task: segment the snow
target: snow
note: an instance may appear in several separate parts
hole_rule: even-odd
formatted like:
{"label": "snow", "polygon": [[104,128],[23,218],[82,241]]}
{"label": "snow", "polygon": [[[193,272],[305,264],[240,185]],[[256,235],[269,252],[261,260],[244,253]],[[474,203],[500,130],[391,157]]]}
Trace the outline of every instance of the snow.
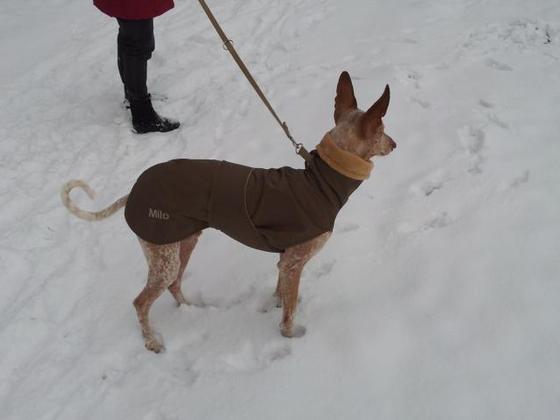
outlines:
{"label": "snow", "polygon": [[89,4],[67,0],[31,1],[3,4],[0,13],[0,88],[0,286],[0,418],[9,420],[84,419],[553,419],[560,414],[560,193],[558,104],[560,100],[560,5],[557,0],[513,1],[487,0],[395,0],[391,2],[316,0],[215,0],[208,2],[294,135],[311,149],[332,125],[333,95],[339,72],[350,71],[361,107],[369,107],[389,82],[393,98],[384,124],[399,146],[392,155],[376,160],[373,176],[354,194],[340,215],[332,239],[305,271],[297,322],[308,327],[304,338],[288,340],[278,334],[279,311],[265,311],[276,282],[276,256],[247,249],[212,230],[204,234],[189,267],[183,289],[196,305],[178,310],[166,294],[152,308],[153,325],[165,340],[166,352],[157,356],[145,350],[131,302],[145,282],[146,269],[139,245],[120,215],[94,225],[72,217],[60,203],[59,187],[70,178],[83,178],[99,192],[95,203],[79,192],[73,198],[83,207],[97,210],[125,194],[141,171],[155,163],[178,157],[225,159],[259,167],[303,165],[221,45],[197,2],[182,2],[155,22],[157,49],[150,63],[149,87],[169,100],[154,104],[163,115],[180,118],[183,128],[170,134],[132,135],[116,67],[116,24]]}

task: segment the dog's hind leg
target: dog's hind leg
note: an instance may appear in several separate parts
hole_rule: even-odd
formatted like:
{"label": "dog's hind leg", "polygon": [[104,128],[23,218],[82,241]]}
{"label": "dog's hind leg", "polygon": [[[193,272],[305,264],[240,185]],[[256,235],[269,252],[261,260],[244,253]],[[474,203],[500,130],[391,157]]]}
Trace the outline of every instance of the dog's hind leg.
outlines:
{"label": "dog's hind leg", "polygon": [[146,348],[157,353],[163,350],[163,345],[156,337],[150,325],[149,318],[149,314],[150,308],[154,302],[177,278],[180,267],[180,242],[164,245],[157,245],[146,242],[140,239],[140,242],[148,263],[149,268],[148,279],[146,286],[133,302],[135,306],[145,342]]}
{"label": "dog's hind leg", "polygon": [[286,337],[299,337],[305,334],[305,327],[294,327],[293,323],[295,311],[297,306],[300,278],[305,264],[315,255],[320,251],[330,236],[331,232],[327,232],[305,243],[288,248],[281,255],[278,263],[279,273],[279,277],[277,289],[277,294],[282,303],[283,311],[282,321],[280,326],[282,335]]}
{"label": "dog's hind leg", "polygon": [[182,279],[187,265],[194,249],[202,232],[201,231],[194,234],[180,243],[180,266],[177,278],[169,287],[168,289],[173,296],[176,301],[178,306],[183,305],[181,304],[189,305],[189,303],[182,293],[181,286]]}

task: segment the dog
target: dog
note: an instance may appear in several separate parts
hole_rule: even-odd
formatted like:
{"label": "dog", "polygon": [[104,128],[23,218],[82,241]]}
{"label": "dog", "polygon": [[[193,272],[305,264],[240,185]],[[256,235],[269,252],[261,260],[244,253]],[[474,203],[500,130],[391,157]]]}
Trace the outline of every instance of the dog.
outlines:
{"label": "dog", "polygon": [[274,295],[283,311],[280,327],[281,334],[286,337],[299,337],[305,334],[305,328],[294,324],[300,278],[305,264],[321,250],[331,235],[337,214],[350,195],[370,174],[373,168],[372,157],[389,155],[396,147],[395,141],[384,132],[383,118],[389,106],[390,92],[388,84],[379,99],[365,112],[358,109],[352,81],[347,71],[340,75],[336,91],[334,117],[335,125],[311,153],[304,169],[283,168],[275,169],[258,169],[223,161],[179,159],[153,166],[141,175],[129,193],[105,209],[97,212],[84,211],[76,206],[69,197],[72,189],[81,187],[93,200],[95,193],[85,182],[74,180],[64,184],[61,194],[62,200],[69,211],[81,219],[93,221],[105,219],[124,206],[126,221],[138,237],[149,268],[147,284],[133,302],[141,328],[146,348],[156,353],[164,349],[163,343],[157,338],[149,322],[149,311],[155,300],[168,288],[179,306],[190,304],[181,291],[182,277],[191,255],[203,230],[209,227],[217,228],[234,239],[250,247],[279,254],[277,287]]}

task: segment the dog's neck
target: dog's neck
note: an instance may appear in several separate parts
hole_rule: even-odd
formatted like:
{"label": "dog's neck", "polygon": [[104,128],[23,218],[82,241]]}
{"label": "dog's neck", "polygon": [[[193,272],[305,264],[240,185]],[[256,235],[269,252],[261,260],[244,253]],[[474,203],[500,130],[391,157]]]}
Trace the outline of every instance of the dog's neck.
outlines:
{"label": "dog's neck", "polygon": [[353,180],[362,181],[369,178],[370,174],[373,169],[373,162],[365,160],[356,155],[342,149],[337,146],[329,133],[327,133],[319,144],[317,145],[316,150],[323,161],[333,169],[339,173]]}

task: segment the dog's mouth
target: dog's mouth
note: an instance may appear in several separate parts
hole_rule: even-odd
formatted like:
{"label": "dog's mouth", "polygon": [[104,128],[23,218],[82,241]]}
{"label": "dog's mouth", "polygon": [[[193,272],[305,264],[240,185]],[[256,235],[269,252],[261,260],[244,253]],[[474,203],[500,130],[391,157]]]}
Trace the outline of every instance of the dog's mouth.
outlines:
{"label": "dog's mouth", "polygon": [[385,156],[392,152],[397,146],[396,142],[389,136],[387,135],[385,135],[388,145],[387,147],[382,154],[382,156]]}

